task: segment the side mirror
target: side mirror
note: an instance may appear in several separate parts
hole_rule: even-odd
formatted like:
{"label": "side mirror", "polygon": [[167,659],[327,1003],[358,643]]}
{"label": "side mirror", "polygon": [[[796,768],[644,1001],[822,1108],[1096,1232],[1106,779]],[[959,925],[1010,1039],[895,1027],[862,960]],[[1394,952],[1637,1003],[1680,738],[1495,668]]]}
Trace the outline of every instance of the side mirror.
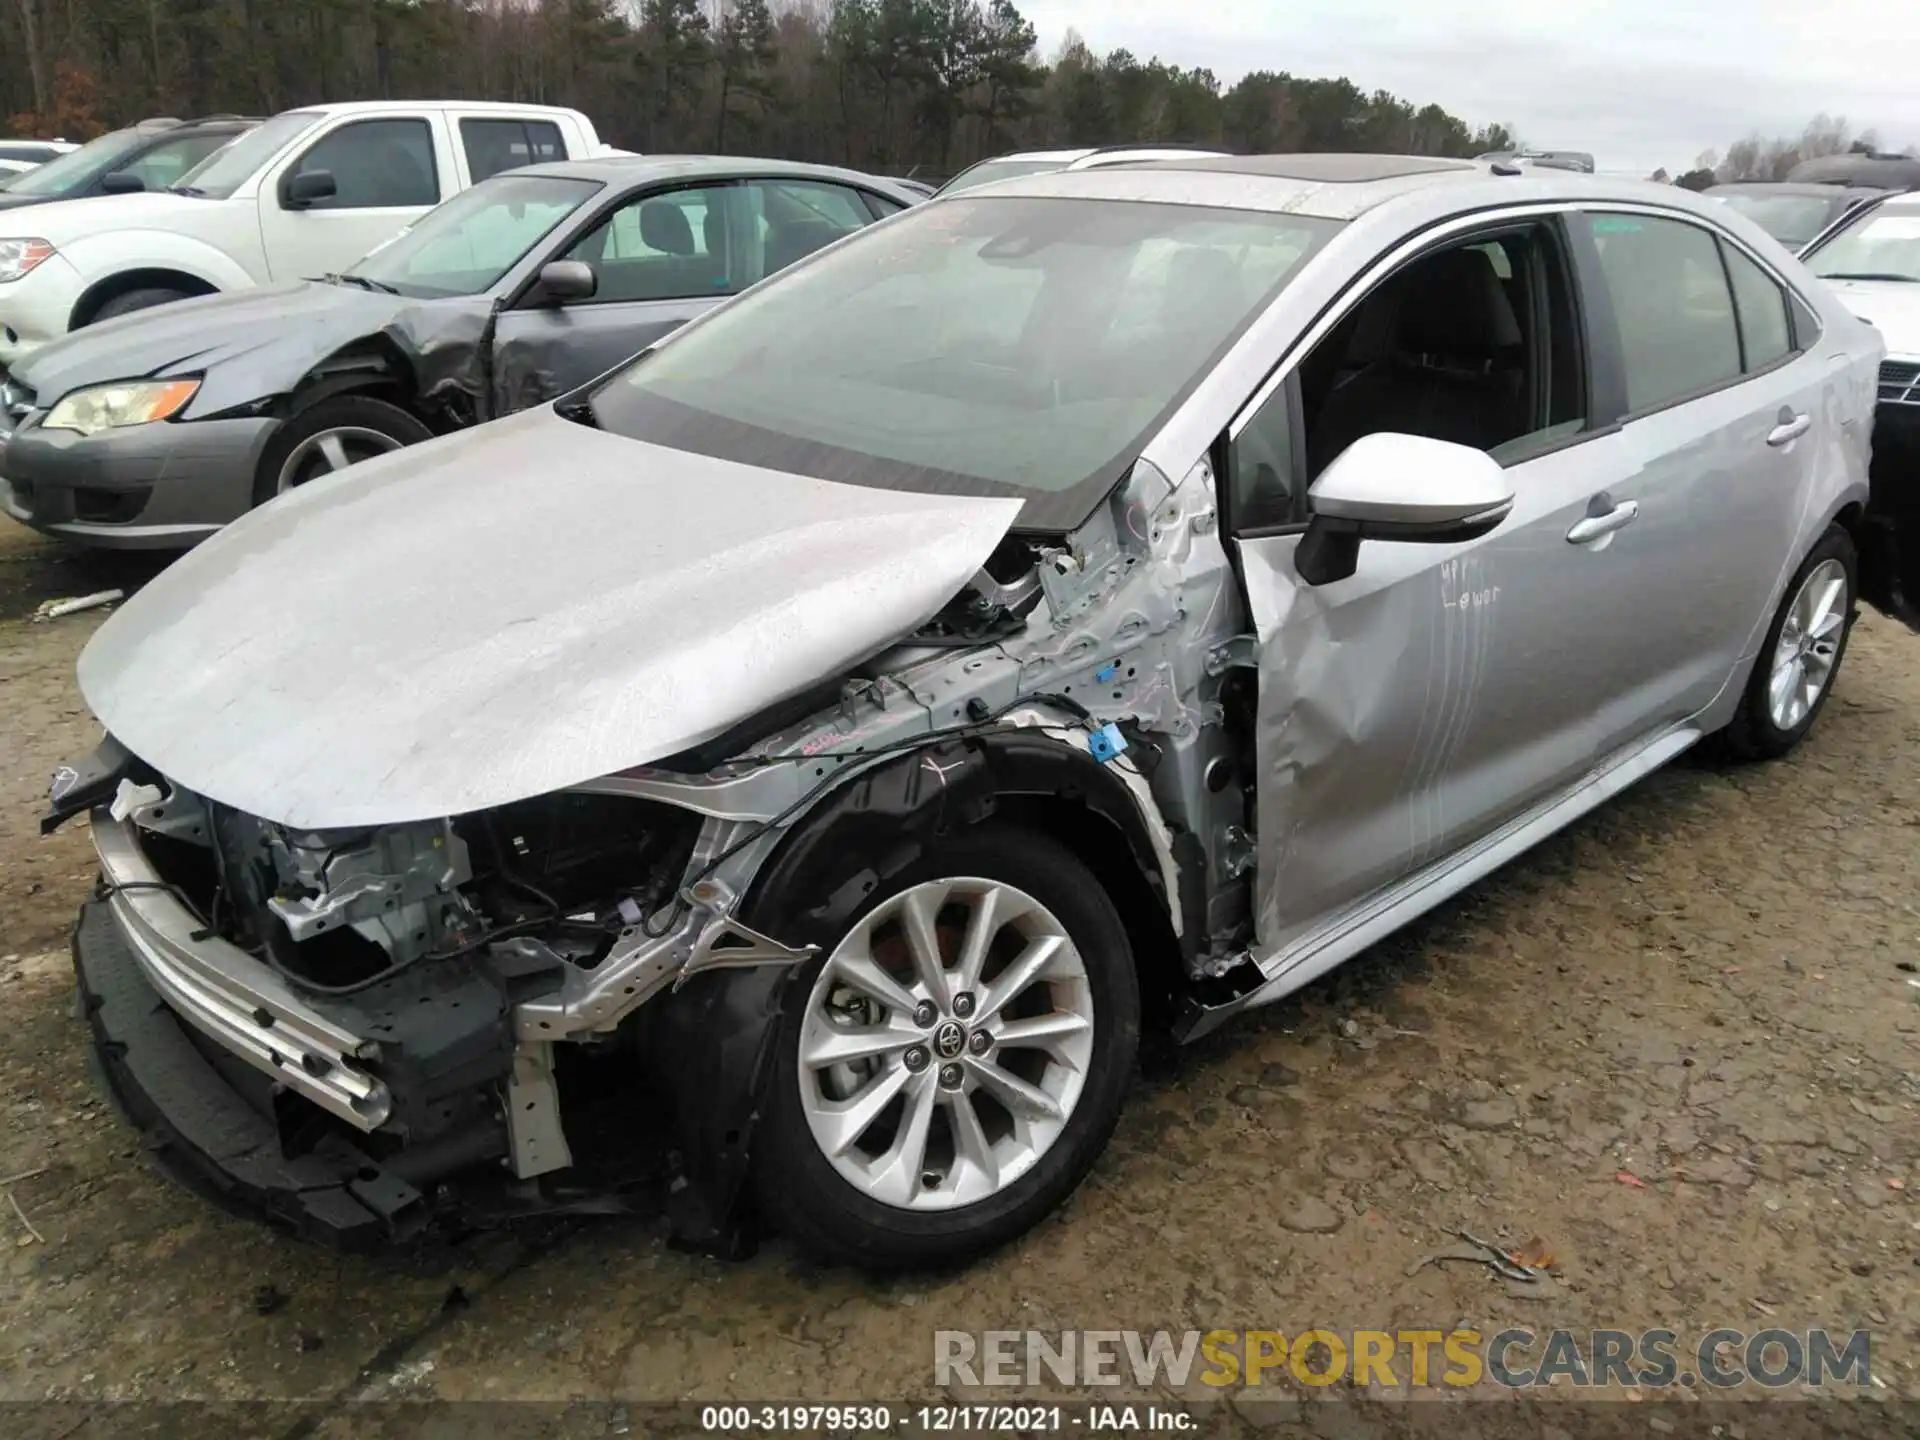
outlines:
{"label": "side mirror", "polygon": [[144,192],[146,188],[144,181],[138,176],[126,171],[114,171],[102,177],[100,181],[100,189],[103,194],[123,194]]}
{"label": "side mirror", "polygon": [[549,261],[540,271],[537,280],[537,298],[541,303],[557,305],[591,298],[597,292],[597,276],[591,266],[584,262],[572,260]]}
{"label": "side mirror", "polygon": [[1319,586],[1354,575],[1362,540],[1454,544],[1478,538],[1497,528],[1512,510],[1515,496],[1505,470],[1483,450],[1425,437],[1387,432],[1363,436],[1340,454],[1308,489],[1310,522],[1294,554],[1295,570],[1307,584]]}
{"label": "side mirror", "polygon": [[301,171],[288,176],[281,184],[281,197],[287,208],[304,209],[317,201],[332,198],[337,194],[337,185],[332,172],[323,170]]}

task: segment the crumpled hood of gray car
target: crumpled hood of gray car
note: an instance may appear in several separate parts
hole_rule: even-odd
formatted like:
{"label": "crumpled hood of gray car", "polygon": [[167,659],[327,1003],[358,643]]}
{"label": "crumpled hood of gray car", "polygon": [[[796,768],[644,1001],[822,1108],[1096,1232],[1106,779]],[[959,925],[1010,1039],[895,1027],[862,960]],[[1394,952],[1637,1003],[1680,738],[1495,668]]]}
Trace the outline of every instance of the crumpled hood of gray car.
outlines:
{"label": "crumpled hood of gray car", "polygon": [[801,478],[627,440],[564,420],[547,407],[366,463],[313,483],[233,525],[168,568],[103,625],[79,659],[80,690],[96,716],[123,745],[178,783],[232,807],[301,829],[347,828],[460,814],[519,800],[674,754],[869,656],[929,620],[977,571],[1020,513],[1018,500],[908,494]]}

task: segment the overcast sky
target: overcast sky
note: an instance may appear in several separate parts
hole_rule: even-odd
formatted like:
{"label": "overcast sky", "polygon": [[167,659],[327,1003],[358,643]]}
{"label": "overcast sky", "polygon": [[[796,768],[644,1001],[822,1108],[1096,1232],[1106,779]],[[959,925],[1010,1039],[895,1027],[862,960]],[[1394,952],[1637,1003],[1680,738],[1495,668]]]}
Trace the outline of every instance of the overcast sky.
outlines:
{"label": "overcast sky", "polygon": [[1592,151],[1602,170],[1685,169],[1703,149],[1719,149],[1755,129],[1768,136],[1796,134],[1818,112],[1844,116],[1856,129],[1873,127],[1892,149],[1920,140],[1920,20],[1903,4],[1855,0],[1524,0],[1479,0],[1460,6],[1411,0],[1018,0],[1050,58],[1070,26],[1099,54],[1119,48],[1179,65],[1209,67],[1227,86],[1249,70],[1268,69],[1315,77],[1347,76],[1364,90],[1386,88],[1417,104],[1438,103],[1473,125],[1508,122],[1529,145]]}

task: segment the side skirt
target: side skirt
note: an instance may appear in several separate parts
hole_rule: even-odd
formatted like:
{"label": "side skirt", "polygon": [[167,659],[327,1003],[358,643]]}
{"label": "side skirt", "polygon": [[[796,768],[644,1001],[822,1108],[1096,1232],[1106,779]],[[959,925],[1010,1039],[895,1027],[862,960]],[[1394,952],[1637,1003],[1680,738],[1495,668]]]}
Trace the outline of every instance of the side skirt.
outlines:
{"label": "side skirt", "polygon": [[1256,961],[1265,979],[1243,994],[1218,1005],[1189,1010],[1176,1025],[1176,1037],[1184,1042],[1202,1037],[1241,1011],[1281,1000],[1512,860],[1677,757],[1703,737],[1693,722],[1665,731],[1601,764],[1569,789],[1542,802],[1471,845],[1366,898],[1286,948]]}

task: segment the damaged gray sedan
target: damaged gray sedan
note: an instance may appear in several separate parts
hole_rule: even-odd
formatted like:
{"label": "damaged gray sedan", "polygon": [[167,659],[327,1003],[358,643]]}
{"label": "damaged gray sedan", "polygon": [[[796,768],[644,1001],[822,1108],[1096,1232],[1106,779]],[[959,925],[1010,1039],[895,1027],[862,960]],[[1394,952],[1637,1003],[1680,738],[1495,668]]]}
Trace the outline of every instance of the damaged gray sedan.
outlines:
{"label": "damaged gray sedan", "polygon": [[0,381],[0,512],[69,541],[110,548],[187,548],[243,513],[321,474],[553,398],[609,370],[707,309],[813,251],[923,198],[902,186],[849,171],[794,162],[714,157],[625,157],[527,166],[477,183],[341,274],[180,302],[85,328],[39,350]]}
{"label": "damaged gray sedan", "polygon": [[75,933],[80,987],[109,1082],[165,1160],[200,1185],[315,1236],[371,1244],[449,1217],[623,1207],[659,1195],[682,1242],[731,1247],[764,1222],[825,1255],[875,1267],[953,1260],[1010,1239],[1063,1202],[1114,1130],[1144,1028],[1188,1039],[1297,989],[1710,735],[1741,757],[1784,755],[1813,725],[1840,666],[1857,597],[1888,605],[1894,544],[1866,480],[1879,341],[1748,220],[1675,189],[1429,159],[1291,156],[1202,160],[1031,178],[922,206],[830,248],[559,402],[319,479],[215,536],[107,620],[80,660],[80,687],[110,739],[56,782],[49,824],[90,810],[103,875]]}

